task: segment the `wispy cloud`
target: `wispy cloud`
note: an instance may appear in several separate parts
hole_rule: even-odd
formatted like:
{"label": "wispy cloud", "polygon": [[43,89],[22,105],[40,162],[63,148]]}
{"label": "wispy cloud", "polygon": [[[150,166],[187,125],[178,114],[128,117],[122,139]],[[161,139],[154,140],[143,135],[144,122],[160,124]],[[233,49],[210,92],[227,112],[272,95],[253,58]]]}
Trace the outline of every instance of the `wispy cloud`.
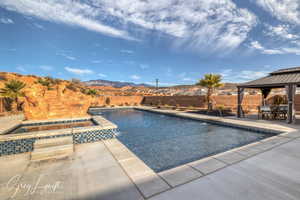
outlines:
{"label": "wispy cloud", "polygon": [[138,75],[133,75],[129,77],[134,80],[138,80],[142,78]]}
{"label": "wispy cloud", "polygon": [[265,10],[267,11],[273,16],[280,20],[285,21],[291,23],[300,24],[300,1],[296,0],[256,0],[255,2]]}
{"label": "wispy cloud", "polygon": [[40,66],[40,69],[47,71],[49,71],[53,70],[53,67],[48,65],[44,65]]}
{"label": "wispy cloud", "polygon": [[76,26],[84,28],[88,30],[94,31],[108,36],[121,38],[129,40],[136,40],[127,33],[127,32],[107,25],[102,23],[101,21],[97,20],[102,14],[101,10],[80,1],[67,0],[61,1],[48,1],[26,0],[0,0],[0,7],[26,15],[33,16],[37,17],[41,19],[53,22],[66,24],[72,26]]}
{"label": "wispy cloud", "polygon": [[300,36],[293,33],[292,34],[292,29],[290,25],[286,24],[280,24],[276,26],[266,25],[267,29],[264,33],[265,35],[270,36],[277,39],[290,40],[288,41],[296,40],[300,38]]}
{"label": "wispy cloud", "polygon": [[230,82],[234,83],[239,82],[244,82],[257,79],[263,77],[267,75],[270,71],[264,70],[245,70],[239,71],[241,70],[224,69],[226,70],[222,70],[220,73],[222,76],[223,82]]}
{"label": "wispy cloud", "polygon": [[181,81],[188,82],[190,82],[194,80],[190,77],[188,77],[186,72],[183,72],[179,74],[178,77]]}
{"label": "wispy cloud", "polygon": [[88,69],[83,69],[68,67],[63,68],[67,71],[77,75],[81,75],[92,74],[93,72],[92,70]]}
{"label": "wispy cloud", "polygon": [[113,19],[117,19],[125,25],[129,24],[133,24],[144,29],[145,32],[154,30],[160,34],[170,35],[175,47],[181,47],[201,49],[219,50],[224,49],[228,50],[237,48],[247,38],[248,34],[257,23],[256,16],[246,9],[237,7],[235,3],[231,0],[224,0],[220,1],[210,0],[180,0],[146,1],[142,0],[128,1],[93,0],[93,5],[102,8],[105,17]]}
{"label": "wispy cloud", "polygon": [[140,64],[139,67],[144,70],[149,68],[149,65],[145,64]]}
{"label": "wispy cloud", "polygon": [[267,48],[263,46],[257,41],[254,41],[250,43],[250,48],[257,50],[258,50],[263,54],[275,55],[284,54],[291,54],[300,55],[300,47],[287,47],[271,48]]}
{"label": "wispy cloud", "polygon": [[99,76],[103,78],[107,77],[107,75],[100,73],[98,73],[98,77]]}
{"label": "wispy cloud", "polygon": [[171,67],[167,67],[166,70],[166,76],[172,76],[173,75],[173,71]]}
{"label": "wispy cloud", "polygon": [[71,56],[67,53],[65,52],[67,51],[63,51],[59,52],[56,54],[70,60],[76,60],[76,57],[72,56]]}
{"label": "wispy cloud", "polygon": [[0,18],[0,23],[7,24],[14,24],[14,21],[12,19],[8,18]]}
{"label": "wispy cloud", "polygon": [[120,51],[121,53],[132,54],[134,53],[134,51],[125,49],[124,49]]}
{"label": "wispy cloud", "polygon": [[27,70],[22,66],[17,66],[16,69],[21,72],[26,72]]}
{"label": "wispy cloud", "polygon": [[37,23],[33,23],[34,26],[39,29],[44,30],[45,30],[45,27],[42,25]]}
{"label": "wispy cloud", "polygon": [[102,60],[94,60],[90,62],[97,64],[102,63]]}

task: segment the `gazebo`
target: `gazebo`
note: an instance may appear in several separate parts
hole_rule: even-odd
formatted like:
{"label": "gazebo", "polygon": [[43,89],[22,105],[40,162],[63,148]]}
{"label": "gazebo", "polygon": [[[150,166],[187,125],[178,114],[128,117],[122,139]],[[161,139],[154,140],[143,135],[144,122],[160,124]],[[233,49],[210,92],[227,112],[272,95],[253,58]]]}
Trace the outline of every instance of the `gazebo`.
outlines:
{"label": "gazebo", "polygon": [[272,72],[268,76],[255,80],[249,82],[243,83],[237,86],[238,90],[238,101],[237,118],[241,118],[243,114],[242,101],[243,101],[244,91],[245,88],[260,89],[262,93],[262,99],[263,103],[273,88],[285,88],[287,96],[288,103],[287,118],[287,123],[293,123],[295,120],[295,116],[294,99],[296,91],[296,87],[300,85],[300,67],[296,67],[294,68],[290,68],[282,69]]}

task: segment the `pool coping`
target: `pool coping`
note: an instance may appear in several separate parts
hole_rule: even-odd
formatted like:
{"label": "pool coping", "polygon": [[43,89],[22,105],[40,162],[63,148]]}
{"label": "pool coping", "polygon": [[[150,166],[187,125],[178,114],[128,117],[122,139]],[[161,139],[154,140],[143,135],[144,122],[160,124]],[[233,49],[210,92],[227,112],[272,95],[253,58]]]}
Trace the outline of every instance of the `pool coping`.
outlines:
{"label": "pool coping", "polygon": [[278,134],[259,141],[254,142],[223,152],[181,165],[157,173],[150,168],[129,149],[116,138],[103,141],[107,149],[109,150],[128,176],[139,190],[145,199],[155,196],[161,193],[200,178],[232,165],[267,151],[294,140],[300,138],[300,134],[297,129],[296,129],[274,125],[266,125],[265,123],[251,122],[240,120],[209,116],[197,114],[193,114],[170,110],[160,110],[147,107],[134,107],[135,109],[170,115],[203,121],[220,125],[267,133],[273,133]]}
{"label": "pool coping", "polygon": [[[36,120],[20,121],[12,126],[0,132],[0,142],[25,139],[36,138],[48,137],[61,135],[72,134],[76,134],[84,132],[98,130],[113,129],[117,129],[117,126],[115,124],[100,116],[87,116],[89,117],[67,118],[54,119],[46,120]],[[80,127],[75,128],[59,129],[55,130],[37,131],[25,133],[11,134],[5,134],[22,125],[37,124],[37,125],[42,123],[53,122],[55,122],[76,121],[77,120],[92,120],[95,124],[95,126]]]}

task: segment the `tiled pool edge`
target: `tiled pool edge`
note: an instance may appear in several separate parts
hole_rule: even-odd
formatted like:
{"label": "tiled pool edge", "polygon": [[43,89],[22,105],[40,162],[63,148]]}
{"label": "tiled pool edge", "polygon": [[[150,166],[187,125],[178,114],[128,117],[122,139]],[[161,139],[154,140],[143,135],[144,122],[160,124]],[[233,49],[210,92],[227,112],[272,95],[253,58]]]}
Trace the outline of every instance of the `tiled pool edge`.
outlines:
{"label": "tiled pool edge", "polygon": [[[214,155],[210,156],[188,163],[157,173],[150,169],[152,175],[147,175],[147,171],[149,171],[149,167],[124,145],[119,141],[115,138],[114,140],[118,141],[117,143],[121,143],[118,149],[115,144],[111,144],[112,140],[104,141],[105,144],[108,149],[114,156],[126,173],[146,199],[157,195],[166,191],[195,180],[242,161],[292,141],[295,139],[300,138],[300,133],[294,129],[288,128],[283,128],[279,130],[273,130],[278,127],[271,129],[263,127],[259,130],[260,127],[254,127],[252,123],[250,127],[237,124],[238,126],[231,122],[230,127],[246,129],[246,130],[259,131],[267,133],[275,133],[279,135],[274,136],[239,147]],[[135,107],[135,109],[153,112],[187,118],[191,119],[191,117],[184,115],[190,113],[186,113],[164,110],[158,110],[142,107]],[[145,167],[135,167],[135,173],[143,174],[140,176],[136,176],[132,174],[133,167],[129,163],[130,160],[137,163],[141,162]],[[153,191],[153,181],[151,179],[156,180],[164,181],[168,187],[163,184],[155,189]],[[152,177],[149,182],[143,181],[143,176],[147,176]],[[204,121],[203,118],[196,118],[193,115],[193,119]],[[207,122],[213,123],[215,119],[209,119]],[[232,120],[236,122],[238,121],[242,123],[246,121],[238,120]],[[145,188],[145,185],[150,185],[150,189]],[[129,157],[126,158],[126,151]],[[225,124],[219,123],[220,126]]]}
{"label": "tiled pool edge", "polygon": [[28,133],[14,134],[8,135],[0,134],[0,156],[3,156],[17,154],[28,152],[32,152],[34,149],[34,144],[35,140],[61,137],[72,136],[74,144],[78,144],[94,142],[113,138],[115,137],[115,133],[117,129],[117,126],[111,122],[100,116],[95,116],[93,117],[76,118],[68,119],[46,120],[33,121],[29,121],[19,122],[18,126],[22,124],[37,124],[62,122],[66,122],[80,120],[85,120],[89,119],[93,120],[96,126],[76,128],[72,128],[57,130],[41,131]]}
{"label": "tiled pool edge", "polygon": [[[157,195],[161,193],[179,186],[188,183],[225,168],[255,156],[292,141],[300,137],[300,132],[297,137],[290,138],[286,137],[274,136],[263,140],[239,147],[214,155],[210,156],[163,171],[156,173],[151,169],[131,151],[117,139],[103,141],[108,150],[112,153],[114,157],[120,164],[120,165],[129,177],[146,199]],[[148,178],[147,181],[142,180]]]}
{"label": "tiled pool edge", "polygon": [[270,133],[279,134],[296,131],[298,130],[292,128],[275,125],[269,124],[260,123],[251,121],[246,121],[228,118],[211,116],[199,114],[186,113],[186,112],[170,110],[163,110],[146,107],[136,107],[135,109],[143,111],[146,111],[156,113],[164,114],[172,116],[180,117],[189,119],[198,120],[204,122],[212,123],[213,124],[225,126],[247,130],[265,133]]}

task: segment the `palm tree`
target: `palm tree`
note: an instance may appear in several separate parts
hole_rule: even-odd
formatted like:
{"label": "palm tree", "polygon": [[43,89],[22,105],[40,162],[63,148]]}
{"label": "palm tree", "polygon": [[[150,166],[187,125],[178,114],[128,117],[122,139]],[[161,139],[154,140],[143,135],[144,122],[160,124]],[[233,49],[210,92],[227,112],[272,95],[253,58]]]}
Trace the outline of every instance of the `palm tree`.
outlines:
{"label": "palm tree", "polygon": [[205,77],[200,80],[199,81],[196,85],[201,85],[199,86],[205,87],[207,88],[207,92],[206,99],[208,111],[211,111],[212,109],[211,96],[215,88],[221,87],[223,84],[221,83],[222,77],[221,75],[217,74],[206,74],[203,76]]}
{"label": "palm tree", "polygon": [[16,80],[11,80],[8,82],[6,82],[4,88],[1,88],[0,91],[0,96],[8,98],[13,100],[14,102],[12,106],[12,110],[14,111],[18,111],[19,105],[19,97],[24,97],[25,95],[25,94],[22,90],[26,85],[26,84],[20,81]]}

